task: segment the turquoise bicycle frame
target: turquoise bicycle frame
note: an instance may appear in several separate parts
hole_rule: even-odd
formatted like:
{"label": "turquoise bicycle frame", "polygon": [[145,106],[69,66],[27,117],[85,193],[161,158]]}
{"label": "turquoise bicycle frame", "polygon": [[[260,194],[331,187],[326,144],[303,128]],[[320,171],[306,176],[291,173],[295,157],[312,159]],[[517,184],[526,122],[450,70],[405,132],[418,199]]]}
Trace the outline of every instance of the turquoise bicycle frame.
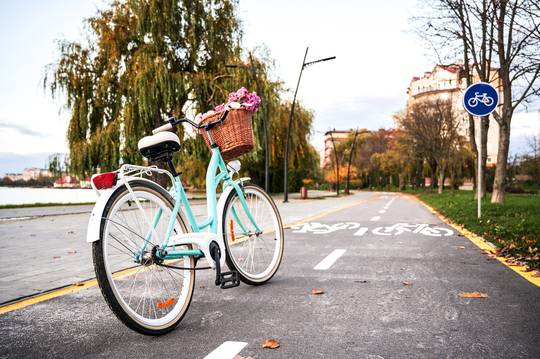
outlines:
{"label": "turquoise bicycle frame", "polygon": [[[175,202],[173,210],[161,249],[164,250],[168,245],[171,234],[173,230],[176,219],[176,214],[179,213],[181,204],[184,207],[192,232],[199,232],[205,228],[209,228],[209,232],[217,234],[218,230],[217,226],[218,220],[217,205],[217,189],[220,183],[223,182],[223,189],[231,185],[236,193],[249,221],[254,226],[256,233],[261,231],[249,209],[241,187],[237,182],[232,180],[218,147],[211,148],[212,154],[211,159],[207,169],[206,176],[207,214],[207,218],[201,222],[197,222],[182,184],[179,175],[175,176],[173,184]],[[200,249],[179,251],[173,249],[166,252],[162,259],[177,259],[186,256],[191,256],[200,257],[205,256]],[[152,235],[160,220],[162,213],[161,207],[156,213],[152,221],[152,226],[146,235],[145,241],[139,253],[144,253],[148,244],[151,243]],[[232,213],[234,218],[239,225],[244,235],[248,235],[248,231],[236,212],[235,208],[232,208]]]}

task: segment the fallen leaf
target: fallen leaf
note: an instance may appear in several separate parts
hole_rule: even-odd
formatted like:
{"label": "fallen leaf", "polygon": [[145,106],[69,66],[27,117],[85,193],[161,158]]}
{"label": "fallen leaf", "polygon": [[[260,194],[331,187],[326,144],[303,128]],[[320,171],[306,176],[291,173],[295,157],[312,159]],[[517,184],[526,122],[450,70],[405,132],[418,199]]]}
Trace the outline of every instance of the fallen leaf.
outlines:
{"label": "fallen leaf", "polygon": [[530,275],[533,277],[540,277],[540,272],[538,271],[535,272]]}
{"label": "fallen leaf", "polygon": [[312,295],[321,295],[325,293],[326,292],[322,289],[318,288],[313,288],[311,292]]}
{"label": "fallen leaf", "polygon": [[521,269],[521,272],[531,272],[532,270],[533,269],[529,267],[525,267],[522,271]]}
{"label": "fallen leaf", "polygon": [[66,253],[71,254],[75,254],[78,252],[75,250],[70,250]]}
{"label": "fallen leaf", "polygon": [[274,339],[267,339],[263,342],[262,347],[262,348],[275,349],[279,348],[280,346],[280,344],[278,340]]}
{"label": "fallen leaf", "polygon": [[461,249],[465,249],[465,246],[459,246],[456,248]]}
{"label": "fallen leaf", "polygon": [[487,294],[479,292],[462,292],[458,295],[462,298],[477,298],[482,299],[490,297]]}
{"label": "fallen leaf", "polygon": [[414,284],[412,282],[408,281],[403,281],[403,285],[407,286],[411,286]]}
{"label": "fallen leaf", "polygon": [[53,259],[59,259],[62,257],[58,256],[53,256]]}
{"label": "fallen leaf", "polygon": [[76,282],[72,284],[75,286],[84,286],[84,283],[80,282]]}

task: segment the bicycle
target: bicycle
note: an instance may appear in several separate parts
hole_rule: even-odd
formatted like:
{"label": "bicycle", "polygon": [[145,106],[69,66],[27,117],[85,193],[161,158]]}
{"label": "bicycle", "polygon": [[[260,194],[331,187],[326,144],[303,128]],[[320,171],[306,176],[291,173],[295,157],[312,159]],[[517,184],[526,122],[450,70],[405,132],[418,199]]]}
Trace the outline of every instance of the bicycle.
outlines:
{"label": "bicycle", "polygon": [[483,103],[484,105],[488,107],[492,105],[494,103],[494,99],[485,93],[480,94],[479,92],[475,92],[475,96],[469,99],[467,104],[471,107],[476,107],[479,103]]}
{"label": "bicycle", "polygon": [[[212,130],[225,121],[229,112],[241,108],[241,104],[231,103],[217,120],[200,125],[186,118],[172,118],[164,125],[153,130],[153,135],[145,137],[139,141],[139,150],[143,156],[153,161],[162,160],[168,165],[168,170],[154,166],[122,165],[118,171],[92,175],[92,186],[99,196],[90,218],[87,239],[93,246],[93,260],[97,280],[103,296],[116,317],[128,327],[142,334],[161,335],[173,330],[180,322],[188,310],[193,295],[196,270],[213,269],[216,274],[215,284],[224,289],[236,287],[242,282],[251,285],[261,285],[269,281],[277,272],[283,256],[284,234],[280,214],[272,198],[259,186],[247,183],[249,178],[232,179],[240,171],[240,162],[236,160],[226,164],[212,136]],[[211,156],[206,175],[207,219],[197,222],[172,159],[172,154],[180,149],[180,141],[177,135],[168,131],[183,123],[187,123],[206,134],[211,144]],[[173,183],[170,191],[144,176],[154,173],[164,174]],[[221,182],[223,187],[222,195],[217,200],[217,188]],[[207,266],[196,267],[200,259],[206,260]],[[223,271],[225,263],[230,271]]]}

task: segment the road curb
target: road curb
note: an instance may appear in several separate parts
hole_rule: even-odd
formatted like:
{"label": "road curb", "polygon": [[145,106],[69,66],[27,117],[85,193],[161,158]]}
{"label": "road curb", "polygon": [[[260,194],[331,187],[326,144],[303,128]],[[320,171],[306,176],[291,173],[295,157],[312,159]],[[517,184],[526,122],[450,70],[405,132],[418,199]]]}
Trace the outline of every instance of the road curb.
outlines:
{"label": "road curb", "polygon": [[[421,204],[438,217],[442,221],[446,224],[454,228],[478,247],[483,250],[491,253],[496,247],[494,244],[486,240],[480,236],[460,225],[452,221],[432,207],[417,197],[409,194],[401,194],[404,196],[412,200]],[[534,285],[540,288],[540,277],[533,277],[531,272],[526,272],[527,267],[520,265],[510,265],[506,262],[506,258],[495,256],[494,258],[507,267]]]}

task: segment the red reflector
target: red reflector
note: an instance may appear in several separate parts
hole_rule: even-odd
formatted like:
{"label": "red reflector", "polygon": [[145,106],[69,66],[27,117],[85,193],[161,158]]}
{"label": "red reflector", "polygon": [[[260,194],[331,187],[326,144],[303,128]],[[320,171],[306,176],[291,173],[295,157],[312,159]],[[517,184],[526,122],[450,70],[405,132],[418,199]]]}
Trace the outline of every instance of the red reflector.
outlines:
{"label": "red reflector", "polygon": [[94,185],[98,190],[110,188],[114,186],[116,184],[117,180],[117,173],[115,172],[108,172],[106,173],[100,174],[96,176],[92,179],[92,181]]}

